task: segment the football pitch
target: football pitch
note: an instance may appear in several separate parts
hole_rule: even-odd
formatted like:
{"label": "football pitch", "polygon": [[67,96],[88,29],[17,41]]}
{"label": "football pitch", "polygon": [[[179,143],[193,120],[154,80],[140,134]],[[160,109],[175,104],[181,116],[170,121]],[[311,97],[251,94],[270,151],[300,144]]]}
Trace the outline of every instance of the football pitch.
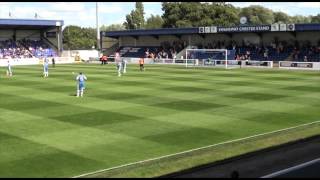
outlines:
{"label": "football pitch", "polygon": [[[187,69],[182,66],[156,65],[146,65],[146,72],[140,72],[138,65],[128,65],[127,74],[118,78],[115,65],[102,66],[94,64],[75,64],[71,65],[58,65],[54,68],[49,68],[49,79],[42,78],[42,66],[13,66],[14,77],[10,78],[5,77],[5,67],[0,67],[0,177],[71,177],[98,170],[175,153],[214,144],[295,126],[320,120],[320,72],[278,70],[274,69],[217,69],[203,68],[197,69],[193,68]],[[76,98],[76,83],[75,78],[78,72],[82,72],[88,77],[84,98]]]}

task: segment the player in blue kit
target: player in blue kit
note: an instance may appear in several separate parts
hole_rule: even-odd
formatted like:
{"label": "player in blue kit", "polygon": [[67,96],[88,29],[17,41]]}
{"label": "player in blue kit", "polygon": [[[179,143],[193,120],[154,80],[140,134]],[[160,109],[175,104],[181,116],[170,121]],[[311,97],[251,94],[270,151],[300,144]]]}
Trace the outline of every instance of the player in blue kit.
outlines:
{"label": "player in blue kit", "polygon": [[44,70],[44,76],[45,78],[49,76],[48,67],[49,69],[49,62],[47,58],[46,59],[45,57],[43,66]]}
{"label": "player in blue kit", "polygon": [[76,76],[77,84],[77,97],[81,96],[82,98],[83,96],[83,95],[85,87],[85,82],[87,79],[87,78],[81,71],[77,77]]}

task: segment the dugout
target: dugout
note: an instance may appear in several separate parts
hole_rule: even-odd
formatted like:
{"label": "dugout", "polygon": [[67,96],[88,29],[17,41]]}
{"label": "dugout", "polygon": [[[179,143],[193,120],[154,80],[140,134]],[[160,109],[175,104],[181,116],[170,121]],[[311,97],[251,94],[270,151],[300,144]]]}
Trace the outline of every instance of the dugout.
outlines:
{"label": "dugout", "polygon": [[[250,26],[246,25],[230,27],[211,26],[207,27],[179,28],[156,29],[142,30],[106,31],[100,32],[101,38],[100,42],[102,49],[106,54],[110,54],[116,51],[120,47],[128,46],[132,47],[143,46],[160,46],[162,42],[166,41],[172,43],[175,41],[182,41],[187,46],[199,46],[200,45],[204,47],[211,42],[223,41],[227,42],[234,41],[239,45],[248,42],[266,46],[275,41],[285,41],[293,46],[297,41],[301,44],[309,43],[314,46],[320,46],[320,24],[271,24],[269,25],[264,25]],[[180,54],[184,54],[182,51]]]}
{"label": "dugout", "polygon": [[63,36],[62,32],[62,28],[64,24],[64,20],[49,20],[27,19],[0,19],[0,41],[11,40],[9,39],[16,41],[24,39],[35,40],[42,40],[58,53],[58,55],[61,55],[63,48],[62,36]]}

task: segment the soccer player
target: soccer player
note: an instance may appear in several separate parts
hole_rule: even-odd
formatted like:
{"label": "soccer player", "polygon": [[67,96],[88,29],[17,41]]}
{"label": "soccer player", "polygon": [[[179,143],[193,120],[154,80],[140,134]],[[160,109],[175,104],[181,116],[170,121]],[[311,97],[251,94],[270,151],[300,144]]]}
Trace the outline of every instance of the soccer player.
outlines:
{"label": "soccer player", "polygon": [[140,71],[144,71],[145,70],[144,67],[144,59],[142,58],[141,57],[139,61],[140,67]]}
{"label": "soccer player", "polygon": [[49,67],[49,62],[47,58],[45,58],[44,61],[43,65],[44,67],[44,76],[45,78],[48,77],[49,73],[48,71]]}
{"label": "soccer player", "polygon": [[118,74],[119,78],[122,74],[123,68],[122,63],[119,52],[116,52],[115,55],[115,61],[117,65]]}
{"label": "soccer player", "polygon": [[127,60],[124,60],[123,58],[122,63],[122,67],[123,73],[126,73],[127,64]]}
{"label": "soccer player", "polygon": [[55,60],[53,56],[52,59],[52,67],[55,68]]}
{"label": "soccer player", "polygon": [[87,79],[87,78],[81,71],[77,77],[76,76],[77,86],[77,97],[81,96],[82,97],[83,97],[85,86],[85,82]]}
{"label": "soccer player", "polygon": [[6,62],[8,62],[7,67],[7,76],[13,77],[11,76],[13,75],[11,65],[9,60]]}

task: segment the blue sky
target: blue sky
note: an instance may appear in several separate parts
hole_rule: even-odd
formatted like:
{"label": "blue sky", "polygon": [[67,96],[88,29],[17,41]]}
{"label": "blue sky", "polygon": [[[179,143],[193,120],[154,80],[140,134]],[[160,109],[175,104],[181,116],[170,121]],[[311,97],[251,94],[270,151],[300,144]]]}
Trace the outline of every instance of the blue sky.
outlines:
{"label": "blue sky", "polygon": [[[34,14],[37,13],[40,19],[61,19],[65,21],[65,25],[76,25],[84,27],[95,27],[95,2],[0,2],[0,18],[7,18],[10,11],[13,18],[34,18]],[[320,2],[229,2],[237,7],[246,7],[252,5],[261,5],[276,11],[281,11],[291,15],[315,15],[320,13]],[[134,8],[136,2],[99,2],[99,15],[100,19],[98,23],[108,25],[115,23],[124,23],[126,14],[130,13]],[[146,18],[153,14],[157,14],[162,15],[161,2],[145,2],[144,5]]]}

